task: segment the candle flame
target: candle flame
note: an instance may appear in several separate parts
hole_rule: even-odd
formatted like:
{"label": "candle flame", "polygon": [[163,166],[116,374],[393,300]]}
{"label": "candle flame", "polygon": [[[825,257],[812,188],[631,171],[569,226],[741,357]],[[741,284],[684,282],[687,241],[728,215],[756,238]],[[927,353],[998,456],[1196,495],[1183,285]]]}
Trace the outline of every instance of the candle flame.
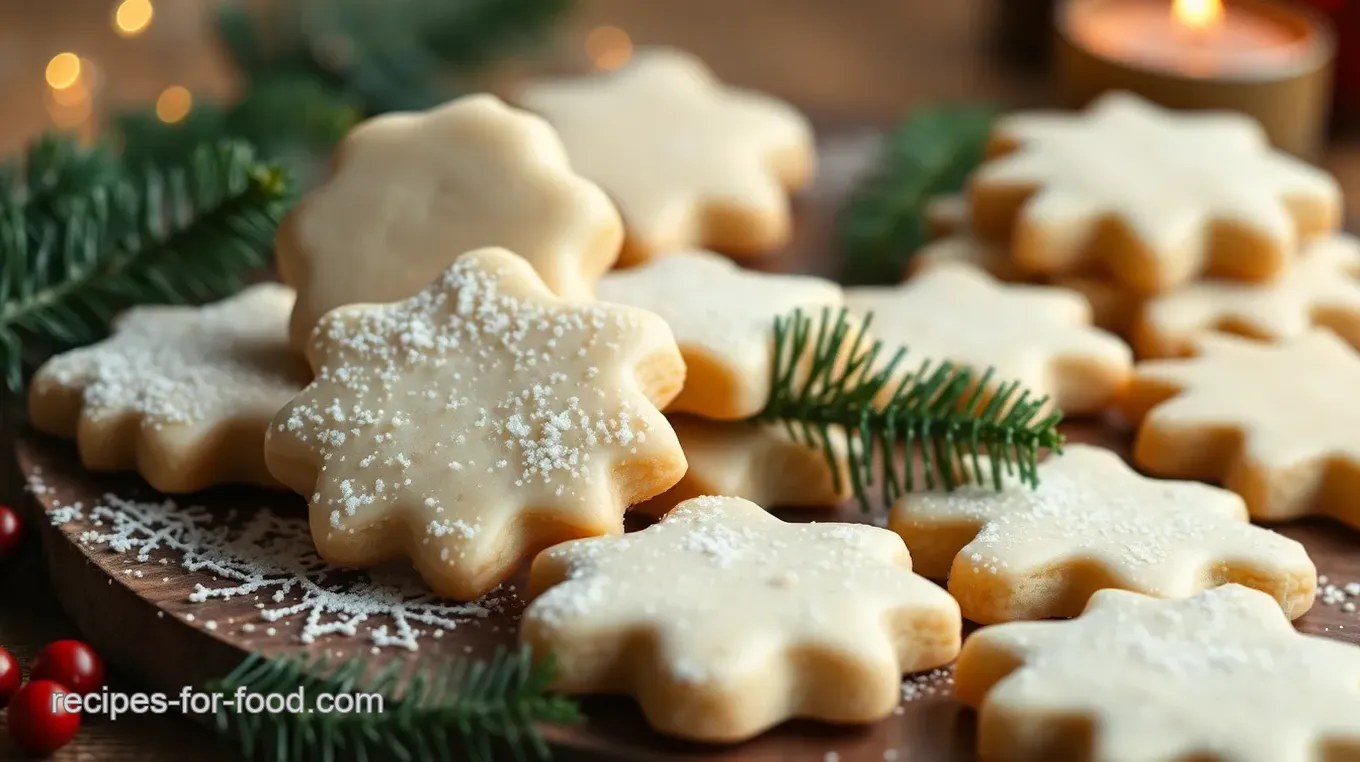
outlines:
{"label": "candle flame", "polygon": [[1180,24],[1192,30],[1200,31],[1215,28],[1220,23],[1224,13],[1223,5],[1221,0],[1173,0],[1172,11],[1173,19]]}

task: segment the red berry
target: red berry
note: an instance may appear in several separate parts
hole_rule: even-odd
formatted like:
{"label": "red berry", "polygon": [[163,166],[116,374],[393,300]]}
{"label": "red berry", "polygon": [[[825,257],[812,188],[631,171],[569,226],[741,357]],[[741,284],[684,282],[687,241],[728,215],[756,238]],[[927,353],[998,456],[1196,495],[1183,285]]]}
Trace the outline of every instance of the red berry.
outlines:
{"label": "red berry", "polygon": [[6,506],[0,505],[0,560],[6,558],[17,548],[23,532],[23,525],[16,511]]}
{"label": "red berry", "polygon": [[91,647],[77,640],[61,640],[49,644],[39,652],[30,665],[30,680],[44,679],[54,681],[69,688],[72,693],[86,694],[97,691],[104,683],[104,668],[101,660]]}
{"label": "red berry", "polygon": [[23,680],[18,662],[8,651],[0,646],[0,708],[5,707],[19,688]]}
{"label": "red berry", "polygon": [[62,685],[51,680],[40,679],[30,681],[15,693],[6,711],[8,731],[17,748],[30,754],[49,755],[68,743],[76,734],[80,725],[80,713],[67,711],[63,701],[57,700],[54,708],[54,696],[69,693]]}

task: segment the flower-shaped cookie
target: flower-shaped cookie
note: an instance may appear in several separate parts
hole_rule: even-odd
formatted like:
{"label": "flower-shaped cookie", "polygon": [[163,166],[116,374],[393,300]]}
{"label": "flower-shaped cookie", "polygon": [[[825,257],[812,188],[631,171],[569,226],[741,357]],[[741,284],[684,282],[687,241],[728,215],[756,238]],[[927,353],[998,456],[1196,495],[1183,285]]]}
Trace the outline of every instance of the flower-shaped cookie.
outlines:
{"label": "flower-shaped cookie", "polygon": [[1147,302],[1133,338],[1139,357],[1171,357],[1192,354],[1195,336],[1211,329],[1274,341],[1296,337],[1315,325],[1332,329],[1354,347],[1360,347],[1360,239],[1342,234],[1312,242],[1304,250],[1299,260],[1277,279],[1266,283],[1246,283],[1230,281],[1200,281]]}
{"label": "flower-shaped cookie", "polygon": [[763,273],[740,268],[725,258],[709,252],[696,251],[678,253],[635,268],[612,272],[600,281],[597,291],[600,300],[632,305],[660,314],[672,328],[687,365],[686,385],[669,410],[686,412],[717,420],[745,419],[761,411],[767,403],[773,359],[773,329],[775,320],[799,308],[811,316],[819,318],[824,308],[838,309],[843,301],[842,289],[830,281],[810,276]]}
{"label": "flower-shaped cookie", "polygon": [[757,425],[744,422],[717,422],[686,416],[673,416],[669,418],[687,458],[688,469],[681,481],[668,491],[636,508],[638,512],[659,516],[685,500],[706,495],[722,495],[744,498],[759,505],[777,508],[816,508],[837,506],[852,495],[846,438],[841,430],[834,430],[828,442],[839,471],[839,484],[821,444],[812,446],[792,435],[782,423]]}
{"label": "flower-shaped cookie", "polygon": [[1038,488],[1012,484],[999,492],[988,487],[967,487],[946,493],[920,493],[903,496],[892,509],[889,526],[906,540],[918,572],[934,579],[945,577],[966,618],[980,623],[1076,616],[1096,590],[1113,587],[1165,598],[1186,598],[1209,586],[1237,581],[1272,594],[1292,620],[1304,614],[1313,605],[1317,571],[1302,545],[1292,539],[1250,524],[1241,498],[1231,492],[1195,482],[1160,481],[1140,476],[1111,451],[1077,444],[1041,465]]}
{"label": "flower-shaped cookie", "polygon": [[621,260],[636,263],[678,249],[711,248],[735,255],[757,255],[779,248],[791,235],[788,192],[804,185],[811,176],[815,159],[812,131],[806,119],[791,107],[767,96],[723,86],[701,62],[689,55],[669,48],[641,52],[627,68],[585,79],[541,82],[526,87],[519,103],[545,116],[559,131],[574,168],[601,185],[618,205],[628,234]]}
{"label": "flower-shaped cookie", "polygon": [[1001,155],[981,165],[969,184],[973,228],[985,240],[1012,241],[1012,255],[1024,269],[1047,274],[1078,271],[1089,263],[1105,264],[1116,279],[1144,293],[1165,292],[1204,273],[1246,280],[1263,281],[1283,271],[1295,255],[1300,239],[1335,230],[1340,222],[1340,192],[1335,180],[1324,172],[1270,148],[1260,126],[1245,116],[1226,113],[1181,113],[1165,110],[1124,92],[1103,97],[1084,114],[1022,113],[1003,118],[995,128],[993,152]]}
{"label": "flower-shaped cookie", "polygon": [[530,592],[537,596],[523,614],[521,640],[535,648],[552,652],[560,669],[558,688],[569,693],[626,693],[635,695],[651,725],[665,733],[700,741],[735,742],[749,738],[789,718],[802,717],[840,723],[868,723],[888,716],[899,703],[901,674],[948,664],[958,653],[962,627],[957,605],[943,590],[913,573],[907,549],[892,532],[863,524],[784,523],[754,503],[733,497],[701,497],[681,503],[653,527],[621,537],[575,541],[549,549],[533,561]]}
{"label": "flower-shaped cookie", "polygon": [[[1047,396],[1065,412],[1073,414],[1096,412],[1119,397],[1126,386],[1132,365],[1131,350],[1116,337],[1093,327],[1090,305],[1080,294],[1054,287],[1003,284],[971,266],[935,266],[900,286],[851,288],[846,290],[845,303],[860,317],[874,313],[868,331],[888,347],[907,346],[916,360],[951,361],[981,373],[989,367],[995,368],[995,382],[1019,381],[1024,389]],[[908,361],[902,368],[913,371],[918,365]]]}
{"label": "flower-shaped cookie", "polygon": [[1133,455],[1135,463],[1153,475],[1220,482],[1243,497],[1253,519],[1272,521],[1327,514],[1360,528],[1360,409],[1350,399],[1360,384],[1360,354],[1331,332],[1314,330],[1275,345],[1224,335],[1207,335],[1197,340],[1197,357],[1161,360],[1138,364],[1124,407],[1127,418],[1139,425]]}
{"label": "flower-shaped cookie", "polygon": [[615,263],[624,236],[619,215],[601,189],[573,172],[560,139],[541,117],[508,107],[491,95],[463,97],[427,112],[386,114],[366,121],[351,131],[337,150],[332,177],[308,195],[286,218],[278,236],[278,269],[283,280],[299,290],[290,332],[295,346],[302,348],[321,315],[336,307],[354,303],[388,302],[412,296],[441,274],[458,255],[477,247],[499,246],[525,257],[552,291],[567,298],[589,298],[595,281]]}
{"label": "flower-shaped cookie", "polygon": [[262,450],[266,430],[274,416],[311,378],[307,368],[288,343],[287,326],[294,299],[292,290],[278,284],[260,284],[220,302],[202,307],[150,306],[132,308],[115,320],[112,337],[94,345],[67,352],[48,361],[35,375],[30,386],[29,418],[38,430],[77,440],[83,466],[96,471],[136,470],[158,491],[182,494],[229,482],[278,487],[265,466]]}
{"label": "flower-shaped cookie", "polygon": [[407,555],[437,593],[471,600],[497,586],[528,555],[563,540],[621,532],[624,509],[671,488],[685,472],[685,461],[673,431],[658,409],[679,392],[684,364],[664,322],[653,314],[626,307],[564,300],[552,295],[525,261],[502,249],[483,249],[464,254],[431,286],[405,301],[384,305],[354,305],[326,315],[307,350],[317,378],[277,416],[266,440],[266,463],[279,480],[309,499],[312,533],[321,557],[341,565],[364,566]]}
{"label": "flower-shaped cookie", "polygon": [[987,627],[969,637],[955,669],[954,692],[960,700],[978,710],[978,753],[983,762],[1051,762],[1058,760],[1105,762],[1195,760],[1199,762],[1315,762],[1353,759],[1360,746],[1360,646],[1296,632],[1270,596],[1230,583],[1187,599],[1166,601],[1117,590],[1098,591],[1081,617],[1066,622],[1023,622]]}

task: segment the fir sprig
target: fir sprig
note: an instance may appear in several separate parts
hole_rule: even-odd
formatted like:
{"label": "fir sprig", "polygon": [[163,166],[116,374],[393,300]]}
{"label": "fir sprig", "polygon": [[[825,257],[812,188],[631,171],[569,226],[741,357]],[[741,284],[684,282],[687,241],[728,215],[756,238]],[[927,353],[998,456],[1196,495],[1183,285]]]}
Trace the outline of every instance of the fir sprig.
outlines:
{"label": "fir sprig", "polygon": [[0,368],[11,391],[22,388],[26,370],[53,352],[95,341],[105,334],[115,313],[141,303],[194,303],[219,298],[240,290],[250,270],[267,263],[275,229],[289,200],[290,179],[278,166],[259,161],[249,144],[225,142],[201,146],[180,164],[150,167],[97,185],[73,181],[75,191],[63,197],[60,214],[44,214],[23,203],[0,207]]}
{"label": "fir sprig", "polygon": [[0,164],[0,208],[22,207],[31,214],[43,215],[59,213],[66,199],[87,194],[94,188],[110,184],[120,176],[120,164],[106,144],[84,145],[73,135],[47,131],[28,145],[22,156],[12,158]]}
{"label": "fir sprig", "polygon": [[932,197],[960,190],[972,169],[982,160],[993,115],[990,110],[977,106],[951,106],[939,105],[919,109],[888,133],[875,169],[852,194],[838,220],[838,233],[845,256],[845,280],[855,283],[882,283],[899,281],[909,257],[923,244],[926,236],[925,208]]}
{"label": "fir sprig", "polygon": [[[1035,398],[1015,381],[994,386],[991,369],[978,377],[967,368],[925,361],[913,372],[905,372],[906,348],[897,348],[888,356],[881,341],[867,339],[872,314],[857,324],[843,308],[836,316],[824,309],[819,321],[799,310],[775,321],[773,366],[768,403],[755,420],[784,423],[790,434],[807,446],[821,450],[831,464],[838,489],[844,481],[832,450],[832,427],[843,429],[847,433],[849,481],[853,492],[867,511],[871,486],[880,484],[884,505],[915,488],[914,460],[923,463],[925,488],[952,488],[990,473],[992,486],[1000,490],[1005,473],[1015,473],[1023,484],[1038,485],[1037,459],[1043,449],[1060,450],[1064,438],[1057,430],[1061,412],[1043,413],[1047,398]],[[991,469],[981,468],[979,459],[986,455]]]}
{"label": "fir sprig", "polygon": [[551,657],[536,659],[527,647],[511,653],[499,649],[491,660],[421,663],[405,674],[402,661],[395,660],[373,677],[365,679],[366,660],[349,660],[333,666],[325,656],[270,659],[251,656],[229,675],[207,686],[208,690],[234,696],[239,689],[262,695],[303,695],[309,702],[321,695],[336,696],[379,695],[382,699],[382,711],[319,712],[313,703],[299,712],[268,713],[218,712],[218,732],[233,739],[246,758],[277,762],[346,759],[393,759],[408,762],[451,760],[490,762],[508,756],[520,761],[532,755],[545,760],[549,752],[536,723],[569,724],[581,720],[577,703],[549,691],[557,670]]}

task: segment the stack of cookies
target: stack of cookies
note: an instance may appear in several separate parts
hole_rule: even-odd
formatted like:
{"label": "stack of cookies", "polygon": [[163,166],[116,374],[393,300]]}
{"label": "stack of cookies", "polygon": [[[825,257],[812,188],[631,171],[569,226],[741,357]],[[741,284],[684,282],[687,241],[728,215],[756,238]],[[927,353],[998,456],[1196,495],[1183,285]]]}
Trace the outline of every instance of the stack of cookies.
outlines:
{"label": "stack of cookies", "polygon": [[[1170,117],[1131,100],[1111,100],[1086,117],[1021,116],[1000,125],[996,160],[978,172],[972,197],[967,256],[922,255],[919,275],[900,288],[847,290],[817,277],[755,273],[732,261],[775,252],[790,236],[789,195],[812,175],[812,129],[793,108],[762,95],[725,87],[690,55],[654,50],[618,73],[529,86],[515,108],[487,94],[465,97],[425,113],[383,115],[358,126],[339,147],[332,176],[291,211],[277,238],[279,278],[209,307],[133,309],[107,341],[54,358],[34,378],[29,405],[35,427],[75,439],[90,470],[136,470],[162,492],[188,492],[230,482],[289,488],[307,501],[315,546],[328,562],[359,568],[407,557],[435,592],[466,600],[483,595],[530,567],[520,640],[556,656],[562,691],[634,694],[655,729],[690,740],[737,743],[795,716],[858,724],[886,718],[900,702],[902,674],[944,666],[960,655],[963,616],[984,623],[1082,615],[1075,623],[1005,624],[972,637],[957,667],[960,697],[981,708],[982,753],[994,760],[1081,758],[1091,737],[1070,716],[1099,716],[1101,731],[1137,746],[1104,757],[1180,760],[1208,748],[1267,749],[1279,759],[1332,742],[1354,744],[1358,649],[1299,636],[1288,624],[1311,606],[1317,573],[1302,545],[1248,520],[1330,512],[1359,525],[1360,413],[1325,414],[1360,381],[1360,357],[1332,335],[1307,333],[1271,349],[1206,338],[1196,358],[1135,367],[1128,344],[1100,326],[1080,282],[1099,283],[1113,293],[1188,294],[1198,276],[1298,278],[1336,224],[1336,189],[1324,175],[1268,151],[1257,134],[1230,117]],[[892,507],[888,528],[846,523],[784,523],[765,507],[838,504],[845,496],[827,459],[778,431],[746,423],[767,404],[776,316],[847,308],[879,339],[1020,381],[1076,415],[1118,409],[1143,422],[1137,459],[1155,474],[1227,481],[1229,488],[1148,478],[1105,449],[1078,446],[1043,465],[1040,485],[908,495]],[[1147,711],[1146,673],[1161,669],[1197,696],[1188,710]],[[1278,706],[1310,673],[1322,674],[1302,708]],[[626,535],[623,514],[636,505],[660,520]],[[999,261],[1048,284],[1005,284]],[[1260,718],[1298,720],[1262,739]]]}

